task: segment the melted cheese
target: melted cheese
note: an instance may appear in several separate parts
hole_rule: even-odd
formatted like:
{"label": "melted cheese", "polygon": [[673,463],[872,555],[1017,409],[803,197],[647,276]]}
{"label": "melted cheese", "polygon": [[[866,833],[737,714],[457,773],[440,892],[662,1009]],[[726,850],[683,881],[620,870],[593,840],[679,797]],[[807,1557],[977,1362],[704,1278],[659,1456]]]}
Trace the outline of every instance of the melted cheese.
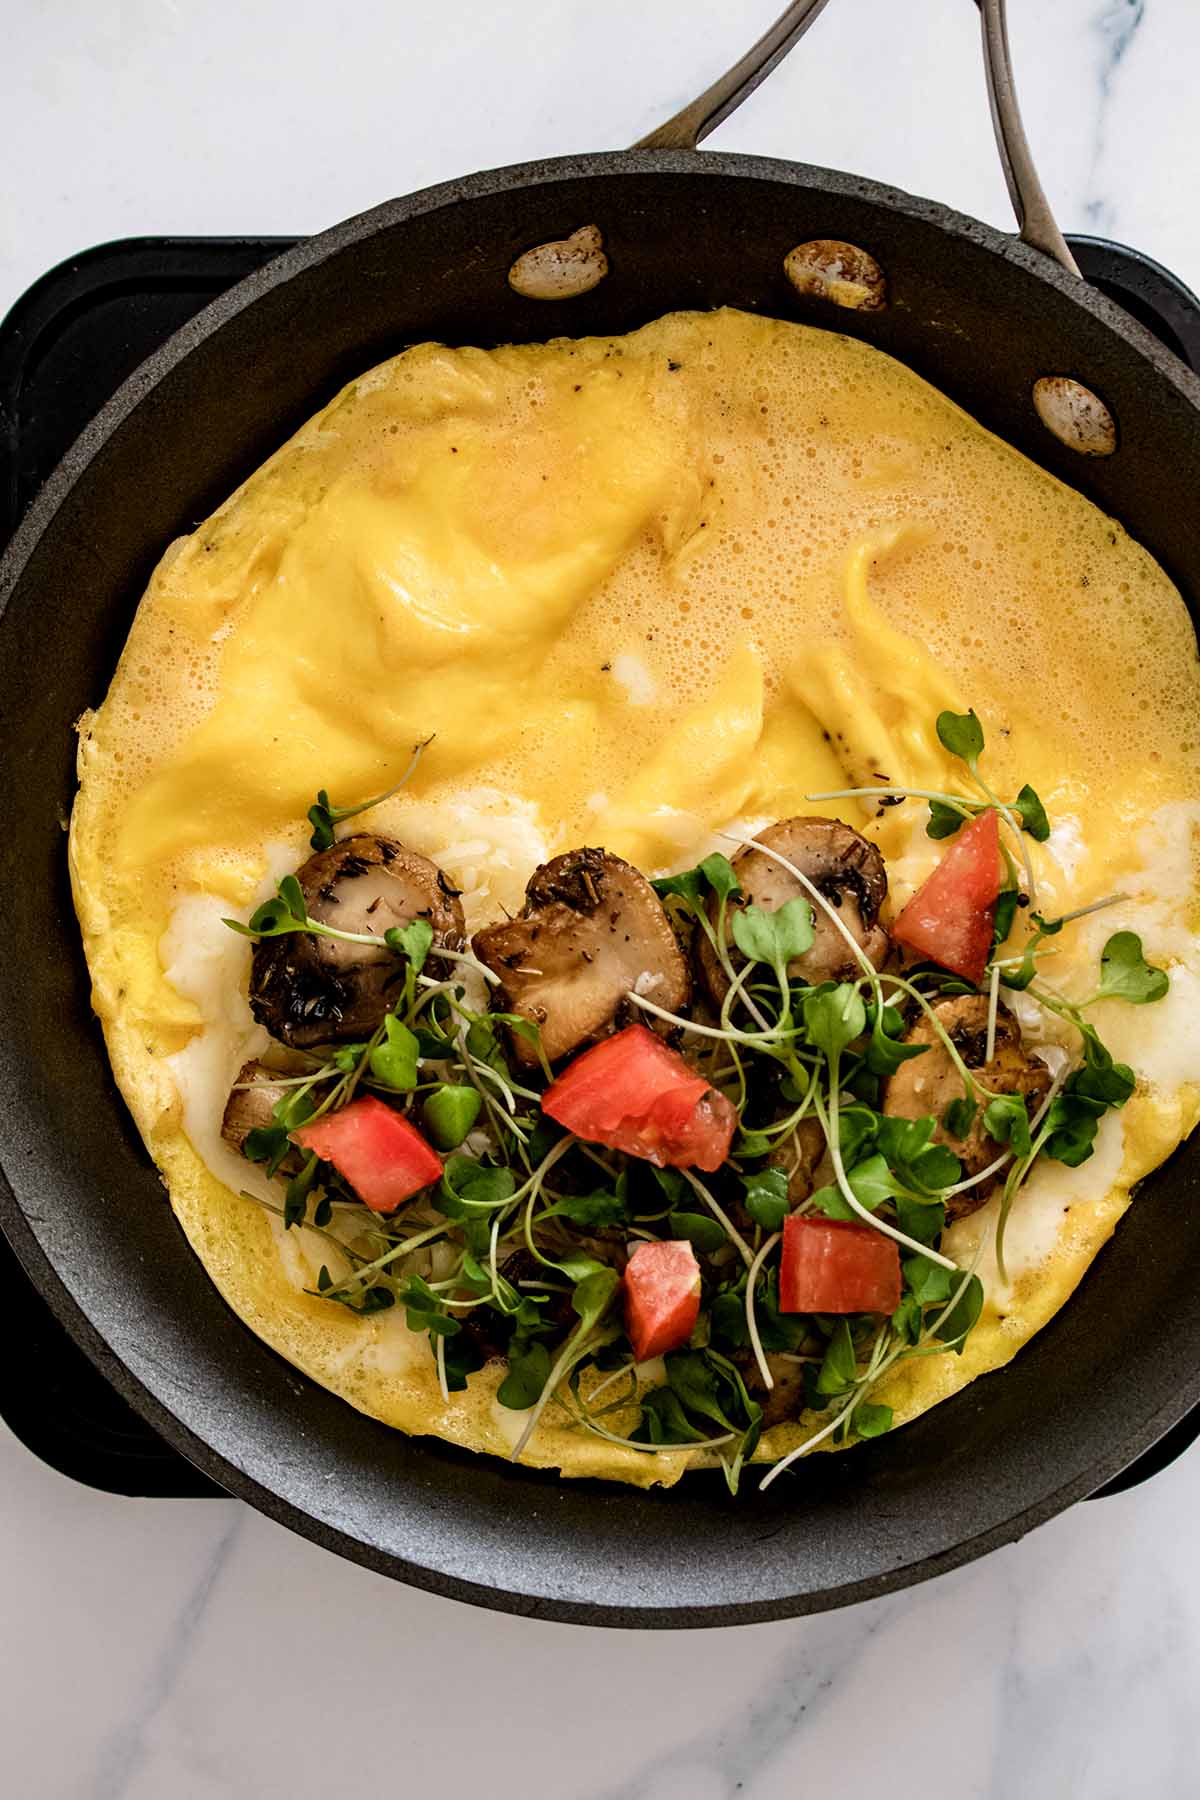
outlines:
{"label": "melted cheese", "polygon": [[[1130,899],[1056,939],[1052,979],[1070,994],[1088,991],[1103,937],[1126,924],[1173,965],[1173,994],[1161,1007],[1096,1009],[1105,1037],[1146,1079],[1081,1170],[1038,1169],[1009,1228],[1010,1289],[984,1256],[991,1304],[965,1355],[902,1366],[890,1395],[905,1417],[1010,1355],[1065,1299],[1126,1205],[1129,1188],[1195,1124],[1200,1063],[1195,834],[1200,813],[1200,686],[1191,624],[1169,579],[1117,524],[987,433],[911,372],[861,343],[809,328],[724,312],[666,318],[628,337],[486,351],[419,346],[351,384],[156,570],[103,707],[83,723],[71,863],[94,989],[116,1072],[193,1242],[241,1316],[304,1368],[380,1418],[502,1453],[513,1439],[487,1372],[447,1405],[398,1320],[360,1319],[308,1297],[316,1249],[231,1191],[256,1179],[218,1140],[224,1091],[258,1038],[243,997],[248,947],[221,926],[306,855],[305,811],[320,786],[343,804],[389,786],[419,740],[434,737],[408,787],[362,820],[434,856],[462,888],[472,925],[518,903],[528,872],[550,853],[598,841],[653,872],[688,865],[738,831],[802,810],[846,816],[877,836],[900,904],[936,858],[921,808],[805,798],[853,784],[940,787],[957,776],[931,729],[940,708],[975,706],[988,732],[986,771],[999,791],[1035,784],[1055,823],[1049,844],[1031,847],[1047,914],[1122,889]],[[688,1457],[648,1458],[573,1436],[548,1414],[531,1459],[642,1482],[677,1478]],[[991,1207],[956,1228],[956,1248],[969,1251],[994,1219]],[[1065,1037],[1037,1014],[1050,1059]]]}

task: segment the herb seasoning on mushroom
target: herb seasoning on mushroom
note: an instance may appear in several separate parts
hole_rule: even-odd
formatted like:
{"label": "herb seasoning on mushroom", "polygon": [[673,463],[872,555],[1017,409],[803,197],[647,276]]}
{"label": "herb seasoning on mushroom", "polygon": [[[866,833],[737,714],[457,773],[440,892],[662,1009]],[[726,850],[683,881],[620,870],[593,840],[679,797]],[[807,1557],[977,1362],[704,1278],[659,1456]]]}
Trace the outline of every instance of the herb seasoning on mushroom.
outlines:
{"label": "herb seasoning on mushroom", "polygon": [[[500,979],[495,1005],[538,1024],[543,1052],[551,1063],[607,1034],[627,1018],[626,995],[631,991],[649,997],[666,1010],[677,1013],[691,998],[687,963],[663,906],[644,876],[629,864],[601,848],[586,848],[562,854],[536,870],[528,882],[521,916],[475,933],[474,952]],[[515,1059],[529,1068],[537,1063],[536,1048],[515,1034],[510,1045]]]}

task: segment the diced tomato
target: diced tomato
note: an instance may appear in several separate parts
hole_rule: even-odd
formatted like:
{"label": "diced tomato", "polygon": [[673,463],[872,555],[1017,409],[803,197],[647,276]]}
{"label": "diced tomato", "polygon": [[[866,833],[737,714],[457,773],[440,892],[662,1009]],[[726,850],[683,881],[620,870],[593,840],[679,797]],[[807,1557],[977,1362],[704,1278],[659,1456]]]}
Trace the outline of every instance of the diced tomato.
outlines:
{"label": "diced tomato", "polygon": [[625,1326],[637,1361],[641,1362],[683,1347],[689,1339],[698,1319],[701,1285],[700,1271],[691,1243],[685,1240],[641,1242],[629,1259],[624,1278]]}
{"label": "diced tomato", "polygon": [[791,1216],[785,1218],[779,1284],[779,1310],[784,1313],[813,1313],[842,1314],[871,1312],[891,1314],[901,1302],[901,1275],[898,1243],[868,1226],[810,1216]]}
{"label": "diced tomato", "polygon": [[413,1194],[437,1180],[442,1174],[443,1162],[417,1130],[403,1116],[373,1096],[365,1096],[291,1133],[292,1142],[333,1165],[372,1212],[391,1213]]}
{"label": "diced tomato", "polygon": [[943,858],[901,912],[892,930],[893,939],[907,948],[974,983],[981,981],[992,947],[996,906],[1001,882],[998,814],[990,808],[960,830]]}
{"label": "diced tomato", "polygon": [[633,1024],[578,1056],[548,1088],[542,1099],[542,1112],[579,1137],[649,1161],[661,1167],[694,1167],[712,1173],[725,1161],[738,1119],[733,1105],[647,1027]]}

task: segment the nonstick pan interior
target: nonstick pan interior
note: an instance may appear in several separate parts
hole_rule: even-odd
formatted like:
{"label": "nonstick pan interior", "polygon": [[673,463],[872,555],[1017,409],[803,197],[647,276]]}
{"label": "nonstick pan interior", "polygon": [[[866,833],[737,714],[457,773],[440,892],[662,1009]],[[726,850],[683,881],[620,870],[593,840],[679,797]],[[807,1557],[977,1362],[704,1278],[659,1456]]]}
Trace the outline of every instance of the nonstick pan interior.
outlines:
{"label": "nonstick pan interior", "polygon": [[[1109,1478],[1200,1399],[1200,1291],[1179,1277],[1200,1257],[1200,1153],[1185,1148],[1152,1181],[1073,1301],[1013,1364],[907,1428],[845,1456],[815,1458],[762,1496],[729,1501],[719,1478],[697,1477],[666,1495],[562,1481],[389,1432],[306,1380],[258,1342],[225,1306],[187,1246],[113,1084],[94,1020],[67,887],[62,825],[73,793],[73,720],[103,695],[139,595],[165,543],[195,524],[343,381],[409,341],[485,342],[627,329],[671,308],[729,304],[851,331],[904,359],[999,433],[1118,515],[1193,596],[1200,591],[1200,556],[1189,531],[1200,434],[1200,385],[1119,310],[994,231],[863,181],[756,159],[661,152],[567,160],[475,178],[383,207],[291,252],[214,304],[136,374],[71,453],[32,511],[0,570],[4,683],[0,733],[10,810],[0,854],[9,931],[0,970],[0,1156],[11,1190],[0,1196],[4,1228],[56,1310],[122,1392],[174,1443],[223,1485],[333,1549],[422,1586],[507,1609],[607,1624],[685,1625],[781,1616],[860,1599],[952,1566],[1020,1533]],[[837,312],[797,298],[782,276],[782,257],[797,241],[829,235],[863,245],[884,265],[891,304],[875,316]],[[593,221],[603,229],[613,272],[596,290],[571,302],[536,304],[511,292],[506,271],[517,252]],[[1102,394],[1119,422],[1119,453],[1085,465],[1044,433],[1029,399],[1034,378],[1072,374]]]}

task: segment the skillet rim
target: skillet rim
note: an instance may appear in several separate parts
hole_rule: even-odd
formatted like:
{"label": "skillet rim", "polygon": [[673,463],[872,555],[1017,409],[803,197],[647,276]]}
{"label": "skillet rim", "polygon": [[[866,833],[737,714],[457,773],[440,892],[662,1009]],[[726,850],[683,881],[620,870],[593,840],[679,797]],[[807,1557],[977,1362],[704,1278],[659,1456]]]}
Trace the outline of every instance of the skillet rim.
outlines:
{"label": "skillet rim", "polygon": [[[110,438],[165,376],[258,298],[346,248],[405,220],[478,197],[594,176],[653,174],[719,175],[770,182],[863,201],[921,221],[1021,267],[1096,318],[1200,411],[1200,380],[1120,307],[1017,239],[943,205],[858,176],[778,159],[707,152],[632,151],[552,158],[473,174],[382,203],[286,250],[205,307],[133,373],[75,441],[32,504],[0,562],[0,623],[21,576],[69,492]],[[61,1322],[118,1391],[192,1462],[268,1516],[352,1560],[428,1591],[520,1615],[618,1627],[691,1627],[753,1622],[815,1613],[893,1592],[964,1564],[1022,1535],[1112,1478],[1159,1438],[1200,1398],[1200,1369],[1132,1433],[1100,1450],[1083,1472],[1003,1520],[918,1561],[804,1594],[703,1606],[636,1608],[502,1590],[382,1550],[317,1517],[240,1470],[212,1445],[196,1435],[120,1360],[68,1289],[36,1236],[6,1177],[0,1171],[0,1222],[27,1271]]]}

